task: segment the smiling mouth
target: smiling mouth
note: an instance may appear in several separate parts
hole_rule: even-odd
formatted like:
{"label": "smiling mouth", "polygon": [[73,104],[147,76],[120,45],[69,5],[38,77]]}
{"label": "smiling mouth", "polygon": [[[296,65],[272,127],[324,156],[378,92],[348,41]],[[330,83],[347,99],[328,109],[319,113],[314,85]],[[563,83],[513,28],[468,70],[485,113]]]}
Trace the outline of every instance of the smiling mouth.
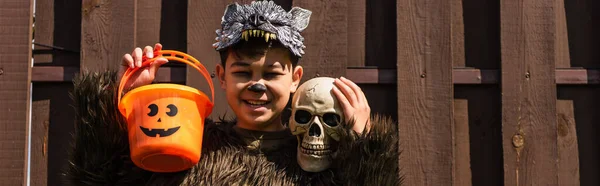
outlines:
{"label": "smiling mouth", "polygon": [[244,100],[245,103],[253,107],[260,107],[265,106],[271,102],[269,101],[258,101]]}
{"label": "smiling mouth", "polygon": [[150,129],[140,126],[140,128],[146,136],[153,137],[166,137],[171,135],[178,131],[178,130],[180,127],[180,126],[172,128],[166,129]]}

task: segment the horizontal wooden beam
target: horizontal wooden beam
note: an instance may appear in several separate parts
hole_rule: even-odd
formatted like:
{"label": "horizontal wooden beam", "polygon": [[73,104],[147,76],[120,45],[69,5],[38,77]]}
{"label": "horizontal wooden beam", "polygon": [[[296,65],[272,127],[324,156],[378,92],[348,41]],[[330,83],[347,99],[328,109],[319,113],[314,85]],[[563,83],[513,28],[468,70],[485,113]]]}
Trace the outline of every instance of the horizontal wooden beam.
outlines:
{"label": "horizontal wooden beam", "polygon": [[[32,70],[32,82],[69,82],[79,73],[80,69],[79,67],[59,66],[35,66]],[[157,71],[155,82],[163,82],[178,83],[180,84],[185,83],[186,76],[185,78],[186,71],[185,67],[162,67]]]}
{"label": "horizontal wooden beam", "polygon": [[[358,84],[396,84],[396,69],[385,69],[364,67],[356,68],[350,68],[346,69],[346,78],[350,79]],[[486,70],[465,68],[453,68],[453,80],[454,84],[499,84],[500,76],[499,70],[493,69]],[[71,81],[79,71],[79,67],[47,66],[37,66],[32,69],[32,82],[66,82]],[[580,69],[570,68],[572,69],[556,69],[556,84],[563,85],[600,84],[600,70]],[[185,67],[162,67],[158,70],[156,82],[185,83],[186,76],[185,75],[186,71]]]}

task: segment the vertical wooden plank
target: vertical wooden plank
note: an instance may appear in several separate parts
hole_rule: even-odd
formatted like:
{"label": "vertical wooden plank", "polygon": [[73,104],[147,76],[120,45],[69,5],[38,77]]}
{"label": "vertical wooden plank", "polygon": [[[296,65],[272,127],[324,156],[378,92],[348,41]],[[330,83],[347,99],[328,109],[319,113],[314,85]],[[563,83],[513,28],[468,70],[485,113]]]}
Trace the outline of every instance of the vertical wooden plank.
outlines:
{"label": "vertical wooden plank", "polygon": [[[560,86],[558,89],[558,103],[557,103],[559,146],[559,169],[560,173],[559,181],[560,185],[566,181],[572,180],[567,185],[580,185],[573,183],[579,183],[582,185],[600,185],[600,177],[597,176],[600,171],[600,149],[598,144],[600,144],[600,126],[597,124],[600,123],[600,115],[596,109],[600,102],[600,97],[596,96],[600,94],[600,86]],[[570,175],[575,178],[565,178]],[[571,150],[576,152],[572,154]],[[574,158],[572,155],[578,156]],[[578,159],[578,163],[574,162]]]}
{"label": "vertical wooden plank", "polygon": [[451,27],[451,32],[452,36],[451,39],[452,59],[454,67],[465,67],[465,44],[464,46],[465,38],[465,32],[463,14],[463,0],[452,0],[451,5],[451,22],[452,20]]}
{"label": "vertical wooden plank", "polygon": [[122,57],[126,53],[130,53],[134,49],[136,28],[135,27],[136,23],[135,16],[136,11],[135,6],[137,1],[107,0],[82,0],[82,7],[81,58],[81,70],[88,70],[119,69]]}
{"label": "vertical wooden plank", "polygon": [[[135,20],[136,18],[135,39],[134,43],[136,47],[144,48],[145,46],[149,46],[154,47],[154,44],[159,42],[161,24],[161,7],[162,5],[161,0],[141,0],[136,2],[137,6],[135,13],[136,13]],[[130,53],[131,51],[126,52]],[[132,50],[133,48],[129,49]]]}
{"label": "vertical wooden plank", "polygon": [[399,122],[400,142],[402,153],[400,157],[400,165],[403,169],[403,174],[407,175],[406,185],[448,185],[454,183],[453,135],[454,131],[453,120],[453,100],[451,33],[451,1],[418,1],[408,0],[397,2],[397,52],[398,56],[397,63],[398,118]]}
{"label": "vertical wooden plank", "polygon": [[29,117],[30,102],[29,98],[31,77],[31,65],[32,61],[31,56],[32,34],[33,0],[4,0],[0,2],[0,117],[0,178],[2,185],[22,185],[26,184],[27,166],[27,143],[29,128]]}
{"label": "vertical wooden plank", "polygon": [[580,185],[579,166],[579,156],[578,143],[575,120],[573,102],[572,100],[557,100],[557,113],[558,135],[558,152],[559,160],[558,166],[559,174],[558,181],[559,185]]}
{"label": "vertical wooden plank", "polygon": [[354,0],[347,2],[347,27],[347,46],[348,50],[347,55],[347,66],[360,67],[365,65],[365,55],[366,23],[366,18],[367,14],[366,7],[366,0]]}
{"label": "vertical wooden plank", "polygon": [[555,23],[556,28],[555,41],[556,68],[570,68],[570,63],[569,46],[566,15],[565,8],[565,4],[564,0],[555,0],[555,13],[556,19]]}
{"label": "vertical wooden plank", "polygon": [[[36,0],[35,8],[34,33],[34,42],[39,44],[48,45],[53,45],[54,31],[54,0]],[[37,53],[34,53],[34,61],[36,64],[43,63],[52,63],[52,48],[36,45],[34,45],[34,49]]]}
{"label": "vertical wooden plank", "polygon": [[[50,121],[50,100],[46,99],[42,100],[34,100],[32,104],[31,139],[31,146],[29,150],[31,154],[30,169],[31,170],[30,177],[30,185],[48,185],[47,181],[49,173],[48,170],[48,151],[49,153],[48,144],[48,133]],[[40,94],[41,92],[35,90],[35,83],[34,85],[34,94]]]}
{"label": "vertical wooden plank", "polygon": [[[453,115],[454,123],[454,157],[454,185],[472,185],[470,152],[469,115],[468,99],[454,99],[454,117]],[[465,67],[465,47],[464,43],[465,39],[464,32],[463,5],[463,0],[453,0],[451,3],[451,25],[451,50],[453,67],[456,68]]]}
{"label": "vertical wooden plank", "polygon": [[[162,0],[161,4],[160,31],[160,41],[165,49],[178,50],[178,51],[187,52],[187,23],[188,9],[187,4],[188,0]],[[170,63],[169,66],[183,66],[186,64],[176,63]]]}
{"label": "vertical wooden plank", "polygon": [[380,68],[388,68],[395,69],[397,60],[396,49],[396,38],[396,19],[389,19],[395,17],[396,17],[396,1],[373,1],[371,0],[366,2],[367,10],[366,26],[365,57],[365,66],[376,66]]}
{"label": "vertical wooden plank", "polygon": [[[188,3],[188,23],[187,32],[188,40],[187,45],[188,53],[196,58],[206,67],[209,72],[216,73],[216,65],[220,63],[220,58],[218,53],[211,46],[216,36],[215,30],[220,28],[220,22],[226,7],[231,1],[190,1]],[[233,112],[228,106],[224,91],[220,88],[218,78],[213,77],[212,81],[215,86],[214,93],[215,105],[212,113],[208,118],[217,119],[224,116],[228,118],[234,116]],[[186,84],[196,88],[210,95],[210,90],[208,85],[205,81],[203,76],[193,68],[188,67],[186,74]]]}
{"label": "vertical wooden plank", "polygon": [[501,41],[502,63],[502,105],[503,120],[502,128],[503,134],[505,185],[558,185],[557,148],[556,101],[555,68],[555,35],[556,31],[555,22],[554,2],[539,0],[501,0]]}
{"label": "vertical wooden plank", "polygon": [[63,49],[53,51],[53,65],[68,66],[73,66],[80,67],[80,52],[82,28],[82,3],[74,3],[70,0],[54,0],[54,7],[56,11],[54,13],[54,19],[59,21],[54,21],[54,45]]}
{"label": "vertical wooden plank", "polygon": [[454,180],[453,185],[472,185],[471,181],[470,154],[469,123],[469,105],[468,107],[469,99],[454,99],[454,155]]}
{"label": "vertical wooden plank", "polygon": [[303,81],[318,76],[339,77],[345,75],[345,70],[347,66],[348,46],[348,1],[332,1],[310,0],[303,0],[301,1],[293,1],[293,6],[301,7],[312,11],[309,25],[306,30],[302,33],[305,39],[304,44],[306,45],[305,54],[302,58],[299,63],[304,69]]}

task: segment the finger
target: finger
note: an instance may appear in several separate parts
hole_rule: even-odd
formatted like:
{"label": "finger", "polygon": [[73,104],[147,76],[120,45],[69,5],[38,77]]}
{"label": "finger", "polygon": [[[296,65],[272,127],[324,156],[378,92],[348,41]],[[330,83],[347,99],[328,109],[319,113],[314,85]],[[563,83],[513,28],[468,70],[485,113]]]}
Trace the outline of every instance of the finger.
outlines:
{"label": "finger", "polygon": [[355,105],[357,101],[356,102],[357,98],[356,95],[352,89],[344,82],[339,79],[336,79],[335,82],[337,86],[345,96],[348,100],[351,105]]}
{"label": "finger", "polygon": [[134,63],[136,67],[141,67],[142,57],[142,52],[141,48],[137,47],[138,48],[135,48],[133,53],[132,56],[134,60]]}
{"label": "finger", "polygon": [[353,108],[352,106],[346,97],[340,90],[338,87],[334,86],[332,90],[334,94],[337,98],[342,108],[344,113],[345,113],[346,119],[347,121],[351,116],[349,115],[353,112]]}
{"label": "finger", "polygon": [[145,55],[148,59],[153,58],[153,50],[151,46],[148,46],[144,47],[144,53]]}
{"label": "finger", "polygon": [[153,78],[156,73],[158,68],[162,65],[168,62],[168,60],[166,58],[162,57],[158,58],[156,60],[151,63],[149,70],[150,76],[151,74]]}
{"label": "finger", "polygon": [[158,43],[156,43],[154,49],[154,51],[158,51],[162,50],[162,44]]}
{"label": "finger", "polygon": [[357,103],[360,104],[365,104],[366,102],[366,97],[364,94],[364,93],[360,87],[356,84],[350,80],[344,77],[339,78],[348,85],[353,90],[357,97]]}
{"label": "finger", "polygon": [[126,54],[123,56],[122,65],[123,66],[131,68],[134,68],[133,58],[130,54]]}

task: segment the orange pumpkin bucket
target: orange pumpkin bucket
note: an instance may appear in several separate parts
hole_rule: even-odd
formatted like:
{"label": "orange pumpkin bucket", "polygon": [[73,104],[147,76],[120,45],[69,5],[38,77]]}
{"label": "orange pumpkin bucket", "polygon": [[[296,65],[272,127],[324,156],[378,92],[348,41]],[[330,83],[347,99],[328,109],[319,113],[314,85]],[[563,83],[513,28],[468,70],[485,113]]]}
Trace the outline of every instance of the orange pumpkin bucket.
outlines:
{"label": "orange pumpkin bucket", "polygon": [[[118,93],[118,107],[120,112],[127,120],[131,158],[135,165],[146,170],[156,172],[175,172],[189,169],[199,161],[201,152],[204,124],[204,120],[212,111],[214,104],[214,88],[208,72],[200,62],[188,54],[171,50],[161,50],[154,53],[156,57],[144,60],[141,67],[126,70],[120,82]],[[141,86],[128,92],[121,98],[122,90],[132,74],[139,69],[149,65],[158,57],[164,57],[170,61],[177,61],[185,63],[193,67],[201,73],[207,81],[210,87],[212,97],[212,101],[202,92],[191,87],[177,84],[164,83]]]}

